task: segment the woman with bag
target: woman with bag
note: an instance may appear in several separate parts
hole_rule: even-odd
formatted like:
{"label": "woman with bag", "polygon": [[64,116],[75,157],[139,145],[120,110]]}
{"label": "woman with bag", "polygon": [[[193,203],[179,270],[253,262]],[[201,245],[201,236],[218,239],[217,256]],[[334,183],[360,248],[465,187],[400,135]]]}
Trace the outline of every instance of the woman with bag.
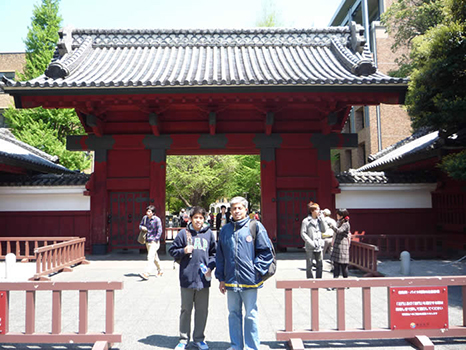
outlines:
{"label": "woman with bag", "polygon": [[162,224],[160,218],[155,215],[156,211],[155,207],[153,205],[149,205],[146,209],[146,215],[142,219],[138,228],[143,231],[147,231],[146,236],[146,242],[145,242],[148,253],[147,258],[147,264],[145,272],[139,274],[143,280],[148,280],[150,273],[154,271],[156,266],[157,270],[157,276],[162,276],[163,273],[157,251],[160,247],[160,240],[162,233]]}
{"label": "woman with bag", "polygon": [[335,236],[332,254],[331,255],[331,260],[334,265],[334,278],[338,278],[340,274],[340,270],[344,278],[348,278],[349,251],[351,239],[349,219],[349,212],[345,209],[340,209],[336,210],[337,222],[336,226],[331,224],[330,228],[335,232]]}

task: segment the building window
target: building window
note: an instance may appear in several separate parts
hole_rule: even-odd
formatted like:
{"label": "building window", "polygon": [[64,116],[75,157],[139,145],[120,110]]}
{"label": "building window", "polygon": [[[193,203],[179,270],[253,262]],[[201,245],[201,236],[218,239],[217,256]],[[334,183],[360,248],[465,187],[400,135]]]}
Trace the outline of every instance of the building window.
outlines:
{"label": "building window", "polygon": [[358,132],[363,129],[365,128],[365,127],[364,108],[362,107],[355,110],[355,126],[356,132]]}
{"label": "building window", "polygon": [[358,145],[358,168],[366,164],[367,160],[366,161],[366,156],[365,143],[362,143]]}
{"label": "building window", "polygon": [[344,169],[347,170],[352,169],[352,151],[350,150],[346,150],[345,153],[345,165]]}

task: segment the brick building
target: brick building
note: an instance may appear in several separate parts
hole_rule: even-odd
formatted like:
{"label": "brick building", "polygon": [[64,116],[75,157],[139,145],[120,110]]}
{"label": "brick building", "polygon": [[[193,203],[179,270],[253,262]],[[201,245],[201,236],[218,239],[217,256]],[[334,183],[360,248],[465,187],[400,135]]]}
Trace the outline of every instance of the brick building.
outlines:
{"label": "brick building", "polygon": [[[408,137],[412,132],[410,119],[404,108],[398,105],[381,104],[377,106],[353,106],[343,132],[358,133],[358,147],[339,151],[340,159],[332,164],[336,172],[359,168],[368,162],[368,156],[377,152]],[[387,74],[398,67],[394,61],[401,53],[393,53],[391,49],[394,40],[389,36],[380,22],[380,16],[395,0],[379,0],[375,1],[363,0],[344,0],[340,5],[330,22],[329,26],[345,26],[352,21],[364,26],[367,37],[367,41],[374,56],[374,60],[379,71]]]}

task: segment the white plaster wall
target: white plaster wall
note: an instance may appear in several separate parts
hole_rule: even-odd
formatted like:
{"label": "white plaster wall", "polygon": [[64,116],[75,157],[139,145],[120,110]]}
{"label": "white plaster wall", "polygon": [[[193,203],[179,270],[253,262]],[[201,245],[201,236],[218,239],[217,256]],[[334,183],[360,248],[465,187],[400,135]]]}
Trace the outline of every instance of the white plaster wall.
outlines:
{"label": "white plaster wall", "polygon": [[15,211],[90,211],[90,197],[82,195],[86,189],[84,186],[67,186],[65,187],[10,187],[0,188],[0,212]]}
{"label": "white plaster wall", "polygon": [[435,190],[436,184],[404,185],[348,185],[340,184],[341,193],[336,194],[336,208],[369,209],[386,209],[409,208],[432,208],[432,197],[431,192]]}

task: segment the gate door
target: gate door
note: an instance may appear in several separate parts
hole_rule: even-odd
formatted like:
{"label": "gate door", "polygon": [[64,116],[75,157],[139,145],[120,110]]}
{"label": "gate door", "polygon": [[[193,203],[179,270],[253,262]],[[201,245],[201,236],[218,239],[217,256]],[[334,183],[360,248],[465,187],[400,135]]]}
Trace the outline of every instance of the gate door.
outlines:
{"label": "gate door", "polygon": [[281,190],[277,192],[278,227],[277,238],[279,248],[294,247],[304,247],[304,242],[300,235],[301,222],[308,214],[307,204],[310,200],[315,201],[316,195],[316,191],[314,190],[309,191],[295,190]]}
{"label": "gate door", "polygon": [[149,191],[145,192],[110,192],[108,223],[109,235],[109,249],[135,248],[139,248],[143,247],[137,242],[137,236],[139,232],[139,224],[141,219],[145,213],[145,209],[149,204]]}

